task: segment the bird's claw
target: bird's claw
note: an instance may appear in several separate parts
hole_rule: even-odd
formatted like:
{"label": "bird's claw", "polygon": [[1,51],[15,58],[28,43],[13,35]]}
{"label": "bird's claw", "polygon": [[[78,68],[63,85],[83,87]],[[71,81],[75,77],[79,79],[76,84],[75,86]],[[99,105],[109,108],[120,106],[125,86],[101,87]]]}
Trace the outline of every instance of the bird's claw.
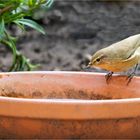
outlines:
{"label": "bird's claw", "polygon": [[126,79],[127,81],[127,85],[129,85],[129,84],[134,76],[135,76],[135,73],[132,73],[128,75]]}
{"label": "bird's claw", "polygon": [[128,75],[126,79],[128,80],[127,85],[129,85],[129,84],[134,76],[135,76],[138,65],[137,63],[134,70],[132,73]]}
{"label": "bird's claw", "polygon": [[113,72],[110,72],[105,75],[106,83],[109,84],[109,82],[112,76]]}

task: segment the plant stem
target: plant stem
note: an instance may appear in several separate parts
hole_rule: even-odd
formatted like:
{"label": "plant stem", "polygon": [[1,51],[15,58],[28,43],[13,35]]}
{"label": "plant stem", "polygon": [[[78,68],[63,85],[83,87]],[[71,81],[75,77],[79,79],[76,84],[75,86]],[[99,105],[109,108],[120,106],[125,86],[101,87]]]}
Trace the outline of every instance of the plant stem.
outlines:
{"label": "plant stem", "polygon": [[8,11],[13,8],[13,5],[10,5],[2,9],[0,9],[0,14],[1,16],[4,12]]}

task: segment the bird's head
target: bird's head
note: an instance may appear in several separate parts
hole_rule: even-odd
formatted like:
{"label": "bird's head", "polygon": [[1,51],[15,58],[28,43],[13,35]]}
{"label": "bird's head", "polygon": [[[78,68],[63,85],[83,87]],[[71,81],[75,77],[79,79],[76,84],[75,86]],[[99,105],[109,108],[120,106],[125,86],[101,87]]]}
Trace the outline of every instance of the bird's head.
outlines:
{"label": "bird's head", "polygon": [[91,68],[92,67],[98,67],[103,69],[107,69],[106,68],[109,63],[108,58],[108,54],[106,52],[106,50],[105,52],[102,48],[102,50],[97,51],[92,57],[87,67]]}

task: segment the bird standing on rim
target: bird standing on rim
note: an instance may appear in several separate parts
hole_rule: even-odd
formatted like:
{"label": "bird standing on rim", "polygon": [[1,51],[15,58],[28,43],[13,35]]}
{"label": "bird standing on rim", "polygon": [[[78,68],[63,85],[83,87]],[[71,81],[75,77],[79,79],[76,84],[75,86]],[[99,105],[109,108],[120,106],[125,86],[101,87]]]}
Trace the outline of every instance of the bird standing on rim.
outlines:
{"label": "bird standing on rim", "polygon": [[138,35],[131,36],[119,42],[113,44],[96,52],[92,57],[91,60],[88,65],[88,68],[94,67],[98,67],[105,70],[109,71],[110,72],[106,75],[106,79],[107,83],[108,81],[111,77],[114,72],[121,72],[126,71],[132,67],[135,66],[135,68],[134,72],[129,75],[128,78],[129,79],[128,83],[129,83],[135,74],[138,64],[140,61],[140,34],[136,34]]}

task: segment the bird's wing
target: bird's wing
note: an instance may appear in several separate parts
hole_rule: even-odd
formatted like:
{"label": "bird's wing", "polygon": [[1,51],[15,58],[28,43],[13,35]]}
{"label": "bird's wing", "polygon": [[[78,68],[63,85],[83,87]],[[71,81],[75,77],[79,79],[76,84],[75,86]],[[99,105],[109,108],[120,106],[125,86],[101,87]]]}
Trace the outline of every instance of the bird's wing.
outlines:
{"label": "bird's wing", "polygon": [[140,34],[136,35],[135,35],[125,39],[121,41],[111,45],[112,46],[108,47],[109,50],[109,47],[112,51],[112,57],[113,59],[115,55],[116,59],[123,60],[129,59],[135,52],[140,45]]}
{"label": "bird's wing", "polygon": [[134,55],[132,55],[127,59],[122,62],[127,62],[135,64],[138,64],[140,61],[140,45],[135,51],[133,54]]}
{"label": "bird's wing", "polygon": [[134,54],[134,55],[137,59],[138,62],[136,63],[140,63],[140,45],[136,50]]}

